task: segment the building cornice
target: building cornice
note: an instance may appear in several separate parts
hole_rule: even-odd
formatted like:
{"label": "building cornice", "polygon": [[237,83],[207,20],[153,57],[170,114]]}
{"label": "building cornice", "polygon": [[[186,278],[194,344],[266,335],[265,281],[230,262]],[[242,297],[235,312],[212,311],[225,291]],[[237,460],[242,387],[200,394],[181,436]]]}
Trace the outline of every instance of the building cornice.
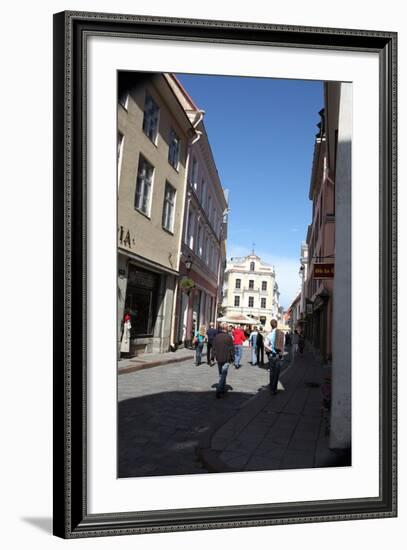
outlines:
{"label": "building cornice", "polygon": [[153,261],[143,257],[137,254],[130,252],[126,249],[119,247],[117,252],[127,257],[130,262],[138,263],[137,264],[156,272],[160,272],[164,271],[169,274],[177,276],[179,275],[179,271],[171,269],[164,265]]}
{"label": "building cornice", "polygon": [[244,274],[251,275],[251,274],[260,276],[261,277],[267,276],[270,277],[275,277],[275,272],[271,270],[269,271],[262,271],[262,272],[255,270],[257,271],[250,271],[249,269],[237,268],[228,268],[227,266],[226,271],[227,274],[234,273]]}

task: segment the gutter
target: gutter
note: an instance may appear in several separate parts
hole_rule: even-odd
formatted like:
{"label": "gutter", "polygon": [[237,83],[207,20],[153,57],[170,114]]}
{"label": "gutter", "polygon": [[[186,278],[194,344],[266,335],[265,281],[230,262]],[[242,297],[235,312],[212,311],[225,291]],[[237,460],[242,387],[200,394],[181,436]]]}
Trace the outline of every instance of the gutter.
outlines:
{"label": "gutter", "polygon": [[[189,200],[186,216],[185,215],[185,211],[187,199],[188,178],[190,155],[190,147],[199,140],[202,135],[202,132],[197,130],[197,127],[203,119],[205,111],[197,109],[198,117],[192,124],[195,134],[191,139],[188,145],[188,152],[185,170],[185,188],[184,205],[183,220],[184,224],[180,232],[179,251],[180,256],[178,260],[178,272],[179,270],[179,265],[182,253],[182,243],[184,236],[184,231],[186,231],[188,227],[189,209]],[[175,325],[179,288],[179,281],[176,279],[174,291],[173,304],[172,319],[171,326],[170,345],[173,350],[175,347],[175,332],[176,328]],[[179,310],[179,315],[182,313]]]}

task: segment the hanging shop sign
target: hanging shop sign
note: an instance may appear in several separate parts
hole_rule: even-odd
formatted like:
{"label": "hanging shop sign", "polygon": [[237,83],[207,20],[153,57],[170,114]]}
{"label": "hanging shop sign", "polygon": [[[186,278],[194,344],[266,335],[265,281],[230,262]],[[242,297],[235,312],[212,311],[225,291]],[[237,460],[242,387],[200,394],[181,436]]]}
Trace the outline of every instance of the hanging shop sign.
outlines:
{"label": "hanging shop sign", "polygon": [[333,278],[334,276],[334,263],[321,263],[317,264],[314,264],[313,277],[315,279],[326,279]]}

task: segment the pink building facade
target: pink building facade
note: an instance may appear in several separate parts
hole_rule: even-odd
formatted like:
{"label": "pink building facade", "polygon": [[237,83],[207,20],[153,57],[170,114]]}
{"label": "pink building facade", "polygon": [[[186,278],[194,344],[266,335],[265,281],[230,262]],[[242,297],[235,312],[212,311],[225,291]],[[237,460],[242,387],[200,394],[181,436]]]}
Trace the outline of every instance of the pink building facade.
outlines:
{"label": "pink building facade", "polygon": [[330,275],[334,272],[335,256],[335,183],[330,171],[328,151],[326,119],[325,109],[320,110],[321,121],[318,125],[320,130],[316,138],[309,196],[312,201],[312,221],[308,228],[306,243],[308,248],[307,277],[305,284],[305,307],[306,319],[305,326],[307,337],[315,349],[319,351],[323,361],[328,363],[332,358],[333,302],[333,278],[318,278],[315,267],[329,266]]}

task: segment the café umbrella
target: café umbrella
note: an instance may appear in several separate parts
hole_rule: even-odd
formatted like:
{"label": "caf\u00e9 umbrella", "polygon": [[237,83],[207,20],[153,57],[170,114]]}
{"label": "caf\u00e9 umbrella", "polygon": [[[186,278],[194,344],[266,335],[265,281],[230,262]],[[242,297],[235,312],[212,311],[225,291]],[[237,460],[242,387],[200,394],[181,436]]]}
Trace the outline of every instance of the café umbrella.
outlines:
{"label": "caf\u00e9 umbrella", "polygon": [[216,320],[220,323],[224,322],[234,324],[259,325],[262,324],[259,320],[253,318],[245,315],[243,314],[231,314],[219,318]]}

